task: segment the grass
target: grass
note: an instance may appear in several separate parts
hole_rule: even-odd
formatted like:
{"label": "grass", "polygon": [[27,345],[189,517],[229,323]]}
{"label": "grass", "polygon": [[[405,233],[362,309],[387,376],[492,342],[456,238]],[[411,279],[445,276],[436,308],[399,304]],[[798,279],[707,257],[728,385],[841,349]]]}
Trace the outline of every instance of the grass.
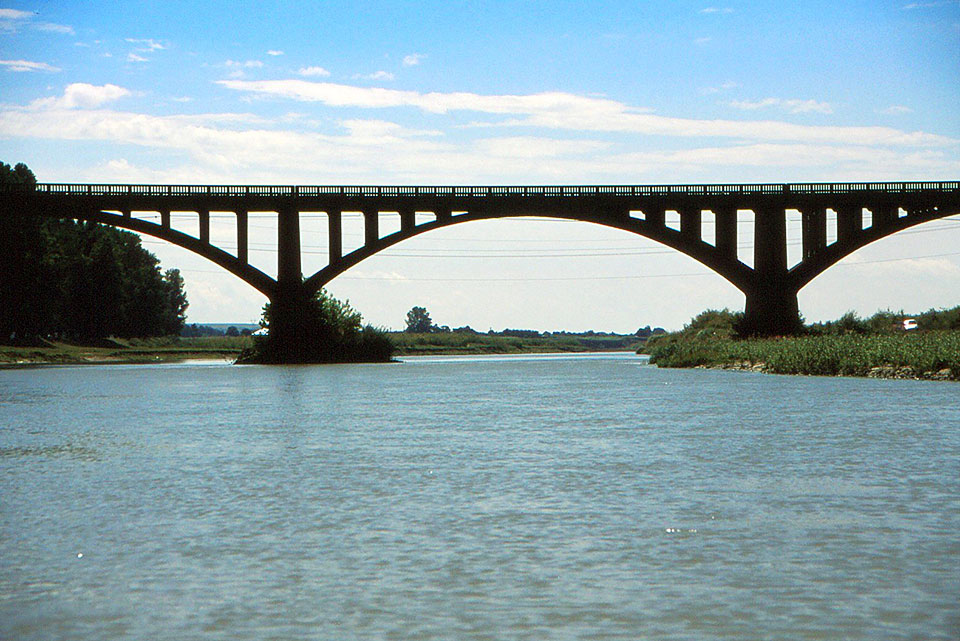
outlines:
{"label": "grass", "polygon": [[501,354],[524,353],[573,352],[604,351],[635,349],[635,345],[624,345],[622,337],[557,335],[536,337],[499,336],[470,332],[416,333],[394,332],[389,334],[389,338],[395,344],[397,355],[460,354]]}
{"label": "grass", "polygon": [[20,346],[0,346],[0,364],[81,363],[139,363],[160,362],[204,358],[235,358],[243,348],[249,346],[253,340],[249,337],[212,337],[186,338],[173,336],[144,339],[105,339],[92,345],[55,341],[45,341],[42,345],[26,347]]}
{"label": "grass", "polygon": [[647,350],[651,356],[651,362],[663,367],[754,367],[770,373],[820,375],[903,377],[908,378],[938,378],[960,381],[960,331],[942,330],[882,335],[845,334],[765,339],[710,338],[678,340],[667,337],[651,342]]}

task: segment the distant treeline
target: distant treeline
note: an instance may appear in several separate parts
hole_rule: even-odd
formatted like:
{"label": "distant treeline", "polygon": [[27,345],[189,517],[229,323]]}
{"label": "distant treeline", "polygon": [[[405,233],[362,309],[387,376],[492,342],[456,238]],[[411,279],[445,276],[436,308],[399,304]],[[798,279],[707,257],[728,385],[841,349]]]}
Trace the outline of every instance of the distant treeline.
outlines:
{"label": "distant treeline", "polygon": [[[109,337],[142,337],[179,334],[184,324],[187,301],[179,271],[174,269],[161,272],[158,259],[143,248],[137,235],[97,224],[41,218],[32,213],[4,207],[0,212],[0,342],[29,342],[41,336],[84,341]],[[24,163],[12,167],[0,162],[0,183],[34,184],[37,179]]]}
{"label": "distant treeline", "polygon": [[235,326],[228,326],[226,330],[222,330],[208,325],[197,324],[193,324],[185,325],[180,332],[180,336],[187,338],[216,337],[227,337],[248,336],[252,335],[253,330],[246,328],[239,329]]}

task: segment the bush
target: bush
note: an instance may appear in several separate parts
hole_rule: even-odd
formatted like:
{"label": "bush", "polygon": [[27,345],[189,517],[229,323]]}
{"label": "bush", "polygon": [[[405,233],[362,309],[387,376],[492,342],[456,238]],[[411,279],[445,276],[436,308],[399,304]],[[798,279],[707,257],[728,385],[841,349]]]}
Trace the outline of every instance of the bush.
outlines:
{"label": "bush", "polygon": [[[264,308],[261,324],[269,330],[268,336],[255,337],[254,347],[242,352],[236,363],[307,363],[384,362],[390,361],[395,348],[384,331],[362,323],[362,316],[347,303],[340,301],[321,290],[315,294],[292,300],[285,309],[268,303]],[[279,314],[285,314],[281,320],[277,318]]]}

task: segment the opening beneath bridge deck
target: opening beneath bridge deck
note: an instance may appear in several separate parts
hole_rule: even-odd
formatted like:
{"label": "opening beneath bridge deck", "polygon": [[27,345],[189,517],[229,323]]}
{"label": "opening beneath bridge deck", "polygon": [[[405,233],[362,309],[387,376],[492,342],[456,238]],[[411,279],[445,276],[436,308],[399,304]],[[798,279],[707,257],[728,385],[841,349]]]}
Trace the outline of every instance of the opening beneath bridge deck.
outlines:
{"label": "opening beneath bridge deck", "polygon": [[681,231],[681,217],[679,212],[675,210],[666,210],[664,213],[664,222],[666,227],[675,231]]}
{"label": "opening beneath bridge deck", "polygon": [[301,211],[300,218],[301,268],[304,275],[308,276],[327,264],[329,248],[328,219],[326,212],[320,211]]}
{"label": "opening beneath bridge deck", "polygon": [[904,311],[908,316],[934,308],[950,307],[956,299],[955,292],[960,285],[960,256],[954,255],[960,245],[960,215],[954,219],[933,220],[908,228],[867,244],[824,271],[807,284],[798,294],[801,311],[808,322],[835,320],[848,311],[853,311],[862,317],[869,317],[881,310]]}
{"label": "opening beneath bridge deck", "polygon": [[826,245],[832,245],[837,241],[838,235],[838,215],[835,209],[827,208],[826,211]]}
{"label": "opening beneath bridge deck", "polygon": [[752,268],[754,265],[755,214],[752,210],[743,209],[739,209],[736,216],[737,222],[737,256],[739,261]]}
{"label": "opening beneath bridge deck", "polygon": [[[641,236],[591,223],[545,218],[522,217],[478,221],[441,228],[413,237],[372,256],[331,281],[326,287],[336,298],[347,299],[372,323],[402,330],[406,312],[414,306],[426,306],[436,324],[454,327],[469,325],[478,331],[506,328],[583,331],[633,331],[645,325],[678,327],[707,307],[743,309],[743,295],[725,279],[684,254]],[[540,322],[532,320],[536,315],[550,320]],[[661,319],[676,316],[676,324]]]}
{"label": "opening beneath bridge deck", "polygon": [[237,216],[234,212],[228,211],[210,211],[210,242],[215,246],[237,257],[238,240],[237,237]]}
{"label": "opening beneath bridge deck", "polygon": [[703,210],[701,213],[701,218],[700,237],[702,241],[712,246],[716,246],[716,216],[714,212],[710,210]]}
{"label": "opening beneath bridge deck", "polygon": [[787,267],[791,268],[798,264],[803,259],[802,234],[802,215],[800,211],[795,209],[789,209],[785,211],[786,231]]}
{"label": "opening beneath bridge deck", "polygon": [[[300,218],[301,264],[304,277],[309,277],[329,264],[330,249],[329,226],[329,214],[324,211],[302,211]],[[367,232],[365,216],[360,212],[343,212],[340,214],[341,228],[340,256],[344,256],[365,245]],[[377,238],[381,239],[401,231],[402,227],[402,217],[399,211],[378,211],[377,216]],[[414,225],[420,225],[436,220],[435,214],[431,212],[414,212]]]}

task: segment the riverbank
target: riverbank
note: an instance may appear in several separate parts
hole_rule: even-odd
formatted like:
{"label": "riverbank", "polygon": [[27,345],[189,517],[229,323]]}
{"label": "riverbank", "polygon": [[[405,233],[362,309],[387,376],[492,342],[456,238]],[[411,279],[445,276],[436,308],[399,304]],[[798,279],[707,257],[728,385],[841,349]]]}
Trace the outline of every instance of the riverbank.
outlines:
{"label": "riverbank", "polygon": [[761,339],[744,339],[709,337],[680,340],[661,339],[652,342],[648,350],[652,363],[662,367],[690,368],[694,367],[749,370],[778,374],[787,374],[960,381],[960,331],[930,331],[904,333],[893,335],[832,335]]}
{"label": "riverbank", "polygon": [[128,364],[170,362],[201,359],[220,360],[234,360],[243,348],[248,347],[253,340],[248,337],[204,337],[200,338],[164,337],[149,339],[106,339],[92,345],[53,341],[47,341],[35,346],[0,346],[0,366],[24,366],[44,364]]}
{"label": "riverbank", "polygon": [[[221,360],[234,360],[254,342],[250,336],[220,337],[166,337],[146,339],[107,339],[94,345],[49,341],[37,346],[0,346],[0,366],[20,366],[44,364],[90,364],[171,362],[202,359]],[[635,351],[639,345],[635,338],[627,335],[597,334],[558,334],[535,337],[519,337],[473,333],[442,333],[420,334],[393,332],[387,335],[396,348],[395,356],[546,353],[621,351]]]}
{"label": "riverbank", "polygon": [[635,336],[612,334],[544,334],[537,336],[509,336],[467,332],[417,333],[394,332],[387,335],[396,348],[395,355],[450,355],[585,352],[620,351],[635,351],[641,343]]}

